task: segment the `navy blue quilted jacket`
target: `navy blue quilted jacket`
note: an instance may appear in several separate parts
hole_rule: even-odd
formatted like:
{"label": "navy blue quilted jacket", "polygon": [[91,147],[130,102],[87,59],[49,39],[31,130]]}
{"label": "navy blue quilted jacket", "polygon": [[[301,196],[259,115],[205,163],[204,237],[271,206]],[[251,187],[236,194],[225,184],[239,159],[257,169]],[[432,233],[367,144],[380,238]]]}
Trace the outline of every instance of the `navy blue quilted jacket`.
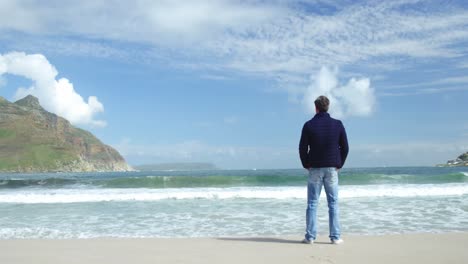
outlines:
{"label": "navy blue quilted jacket", "polygon": [[321,112],[316,114],[313,118],[305,123],[303,127],[299,147],[299,152],[301,161],[304,168],[312,168],[331,167],[342,168],[346,160],[349,150],[346,132],[344,127],[341,121],[331,118],[329,114],[325,112]]}

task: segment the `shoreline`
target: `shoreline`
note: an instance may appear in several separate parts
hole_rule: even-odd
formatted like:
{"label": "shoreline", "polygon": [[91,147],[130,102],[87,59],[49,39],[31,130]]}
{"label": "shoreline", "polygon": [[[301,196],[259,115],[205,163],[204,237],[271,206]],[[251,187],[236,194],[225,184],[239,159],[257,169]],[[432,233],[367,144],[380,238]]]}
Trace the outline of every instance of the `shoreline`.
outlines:
{"label": "shoreline", "polygon": [[92,264],[111,263],[214,263],[314,263],[422,263],[426,264],[435,263],[468,263],[468,252],[465,247],[468,243],[468,233],[460,233],[429,233],[373,236],[356,235],[344,236],[345,243],[341,245],[332,245],[326,236],[319,237],[314,245],[300,244],[302,237],[230,237],[208,238],[119,238],[73,239],[58,240],[48,239],[22,239],[0,240],[0,263],[16,264],[37,263],[88,263]]}

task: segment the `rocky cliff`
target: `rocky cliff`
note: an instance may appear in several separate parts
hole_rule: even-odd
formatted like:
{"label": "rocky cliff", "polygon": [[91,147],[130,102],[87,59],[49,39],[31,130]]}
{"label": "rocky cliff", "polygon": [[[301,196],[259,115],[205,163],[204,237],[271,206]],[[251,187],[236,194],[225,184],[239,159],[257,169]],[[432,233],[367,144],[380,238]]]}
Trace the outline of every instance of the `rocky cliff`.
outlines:
{"label": "rocky cliff", "polygon": [[132,169],[117,151],[111,147],[104,144],[89,132],[71,125],[69,121],[42,108],[37,98],[31,95],[12,103],[0,97],[0,172],[79,172],[102,171],[127,171]]}

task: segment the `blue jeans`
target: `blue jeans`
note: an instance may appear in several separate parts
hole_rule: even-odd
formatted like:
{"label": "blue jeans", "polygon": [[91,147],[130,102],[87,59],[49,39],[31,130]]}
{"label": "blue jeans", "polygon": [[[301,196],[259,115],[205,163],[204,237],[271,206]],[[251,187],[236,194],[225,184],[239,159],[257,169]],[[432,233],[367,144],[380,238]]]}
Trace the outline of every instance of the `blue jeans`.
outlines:
{"label": "blue jeans", "polygon": [[307,193],[306,227],[306,231],[305,238],[309,240],[315,240],[317,233],[317,223],[316,216],[317,208],[321,191],[323,185],[325,189],[329,211],[329,235],[330,239],[335,240],[340,239],[340,232],[338,200],[338,172],[336,168],[332,167],[327,167],[325,168],[311,168],[309,171],[309,175]]}

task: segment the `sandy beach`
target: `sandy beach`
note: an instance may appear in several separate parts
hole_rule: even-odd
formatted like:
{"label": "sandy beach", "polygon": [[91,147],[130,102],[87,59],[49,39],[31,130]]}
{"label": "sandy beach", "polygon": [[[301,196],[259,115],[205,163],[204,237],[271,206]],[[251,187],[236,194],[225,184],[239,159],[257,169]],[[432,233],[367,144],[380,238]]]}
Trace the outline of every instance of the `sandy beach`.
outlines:
{"label": "sandy beach", "polygon": [[230,263],[369,263],[468,263],[468,233],[449,233],[445,234],[418,234],[375,236],[350,236],[344,237],[345,243],[341,245],[331,245],[326,237],[321,237],[312,245],[299,244],[300,237],[275,238],[271,237],[243,238],[144,239],[94,239],[72,240],[0,240],[0,263],[10,264],[43,263],[53,264],[64,263],[88,263],[92,264],[115,263]]}

